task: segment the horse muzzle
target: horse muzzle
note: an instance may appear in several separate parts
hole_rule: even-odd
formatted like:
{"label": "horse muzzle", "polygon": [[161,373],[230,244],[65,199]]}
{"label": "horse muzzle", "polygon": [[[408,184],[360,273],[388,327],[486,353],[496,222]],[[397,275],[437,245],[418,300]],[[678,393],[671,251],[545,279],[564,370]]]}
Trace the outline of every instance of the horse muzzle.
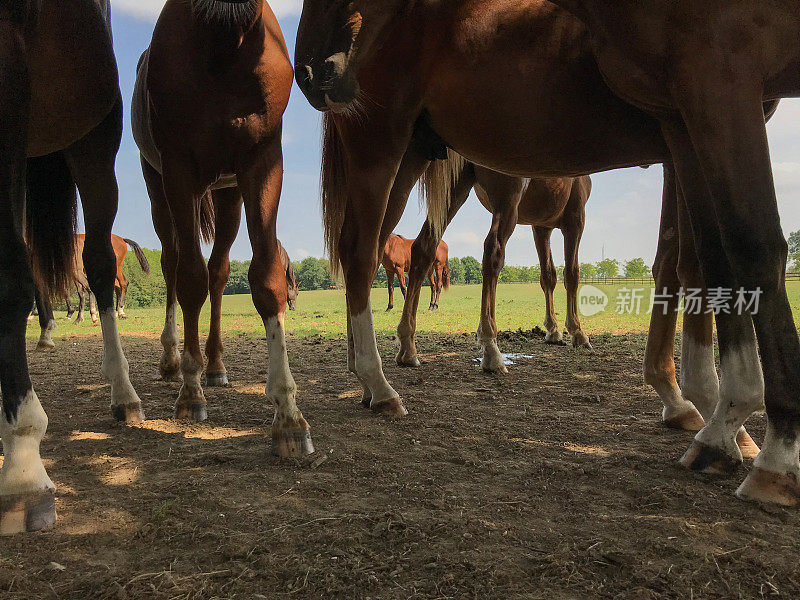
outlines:
{"label": "horse muzzle", "polygon": [[319,111],[345,112],[358,96],[360,90],[357,81],[349,75],[347,68],[347,61],[344,53],[339,53],[326,59],[319,67],[315,67],[310,64],[296,64],[295,69],[297,84],[311,105]]}

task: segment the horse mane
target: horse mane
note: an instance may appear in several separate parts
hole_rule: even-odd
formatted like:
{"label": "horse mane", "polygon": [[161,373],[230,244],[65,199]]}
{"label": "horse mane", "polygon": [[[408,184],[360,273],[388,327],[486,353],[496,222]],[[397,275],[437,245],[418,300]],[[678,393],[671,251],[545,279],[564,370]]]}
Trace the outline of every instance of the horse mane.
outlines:
{"label": "horse mane", "polygon": [[334,278],[340,274],[340,266],[339,242],[347,205],[347,195],[345,161],[340,135],[330,114],[326,112],[322,118],[322,154],[321,177],[320,182],[324,230],[325,247],[329,255],[331,273]]}
{"label": "horse mane", "polygon": [[446,226],[450,199],[456,180],[461,174],[467,162],[462,156],[448,148],[446,160],[435,160],[431,162],[420,180],[420,202],[424,200],[427,204],[427,219],[436,238],[440,238]]}
{"label": "horse mane", "polygon": [[245,27],[251,24],[255,21],[258,5],[258,0],[229,1],[221,0],[190,0],[192,11],[195,16],[208,22],[229,25]]}

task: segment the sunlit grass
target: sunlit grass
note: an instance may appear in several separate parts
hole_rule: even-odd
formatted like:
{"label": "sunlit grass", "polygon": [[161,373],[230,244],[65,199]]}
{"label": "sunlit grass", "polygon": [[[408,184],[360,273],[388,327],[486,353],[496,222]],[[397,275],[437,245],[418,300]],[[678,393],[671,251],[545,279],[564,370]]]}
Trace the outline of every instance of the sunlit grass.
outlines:
{"label": "sunlit grass", "polygon": [[[429,288],[423,288],[417,324],[419,332],[470,333],[476,331],[480,312],[481,285],[460,285],[442,293],[439,310],[432,313],[427,310],[430,296]],[[343,289],[301,292],[297,311],[287,312],[286,324],[287,332],[301,337],[320,335],[332,337],[344,335],[346,331],[345,298]],[[542,291],[538,284],[502,284],[498,286],[496,314],[499,330],[529,329],[544,322],[544,303]],[[643,310],[638,314],[616,314],[615,309],[619,290],[624,286],[597,286],[609,296],[609,305],[601,314],[581,318],[585,331],[591,335],[606,332],[617,334],[647,332],[650,316],[647,312],[650,290],[646,290],[642,304]],[[223,303],[222,328],[227,336],[263,337],[263,326],[249,295],[225,296]],[[128,309],[128,319],[120,321],[119,329],[124,334],[158,337],[163,326],[164,308],[158,307],[145,309]],[[385,312],[388,296],[386,288],[372,290],[372,307],[376,330],[379,335],[393,335],[403,307],[403,298],[398,288],[395,292],[393,312]],[[89,320],[77,326],[64,319],[65,313],[60,311],[55,314],[58,326],[54,339],[77,335],[100,335],[100,328],[92,326]],[[797,319],[800,315],[800,281],[789,281],[787,285],[791,305]],[[566,297],[563,286],[559,285],[554,296],[557,316],[562,327],[566,311]],[[207,301],[201,317],[201,334],[207,335],[210,307]],[[28,329],[28,336],[34,338],[39,336],[38,321],[31,320]]]}

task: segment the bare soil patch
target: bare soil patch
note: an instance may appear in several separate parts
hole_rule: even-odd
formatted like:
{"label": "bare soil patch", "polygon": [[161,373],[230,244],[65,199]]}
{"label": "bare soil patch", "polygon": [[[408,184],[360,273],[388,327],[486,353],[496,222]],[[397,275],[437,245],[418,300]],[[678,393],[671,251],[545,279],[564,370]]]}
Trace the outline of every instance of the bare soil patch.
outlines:
{"label": "bare soil patch", "polygon": [[[227,340],[226,359],[232,387],[207,390],[210,421],[196,426],[169,421],[178,386],[156,380],[160,345],[156,339],[128,337],[124,340],[134,382],[151,420],[136,429],[111,423],[108,392],[99,372],[102,348],[99,338],[59,339],[54,354],[30,353],[32,378],[51,420],[42,455],[58,488],[59,521],[54,531],[0,540],[0,599],[9,600],[40,598],[87,599],[460,598],[615,599],[800,597],[800,512],[741,503],[732,494],[745,473],[720,481],[682,471],[676,464],[692,436],[661,427],[659,401],[640,375],[644,336],[598,336],[593,353],[546,345],[532,332],[501,335],[502,350],[533,356],[512,366],[508,376],[484,375],[471,360],[478,355],[471,336],[421,335],[418,345],[426,364],[416,371],[395,367],[393,341],[379,340],[388,377],[402,395],[411,415],[401,421],[376,417],[360,407],[358,381],[345,370],[345,341],[320,338],[289,339],[290,360],[300,389],[299,403],[311,426],[317,454],[306,461],[278,462],[267,449],[272,411],[263,394],[266,361],[264,341],[242,338]],[[748,424],[756,439],[763,437],[763,416]]]}

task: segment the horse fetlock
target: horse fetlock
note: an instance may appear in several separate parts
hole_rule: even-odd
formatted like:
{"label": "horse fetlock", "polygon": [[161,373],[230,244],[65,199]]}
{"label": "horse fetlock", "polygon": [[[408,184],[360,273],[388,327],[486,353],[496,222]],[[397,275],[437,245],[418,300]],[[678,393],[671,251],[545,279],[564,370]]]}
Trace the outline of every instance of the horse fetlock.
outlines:
{"label": "horse fetlock", "polygon": [[6,420],[5,414],[0,415],[0,435],[3,444],[4,462],[0,472],[0,535],[9,535],[21,532],[40,530],[50,526],[55,522],[54,485],[47,474],[41,459],[39,447],[47,427],[48,419],[34,391],[30,390],[20,404],[14,424]]}
{"label": "horse fetlock", "polygon": [[499,349],[495,338],[480,340],[483,351],[483,355],[481,365],[482,371],[490,373],[507,373],[508,371],[503,357]]}

